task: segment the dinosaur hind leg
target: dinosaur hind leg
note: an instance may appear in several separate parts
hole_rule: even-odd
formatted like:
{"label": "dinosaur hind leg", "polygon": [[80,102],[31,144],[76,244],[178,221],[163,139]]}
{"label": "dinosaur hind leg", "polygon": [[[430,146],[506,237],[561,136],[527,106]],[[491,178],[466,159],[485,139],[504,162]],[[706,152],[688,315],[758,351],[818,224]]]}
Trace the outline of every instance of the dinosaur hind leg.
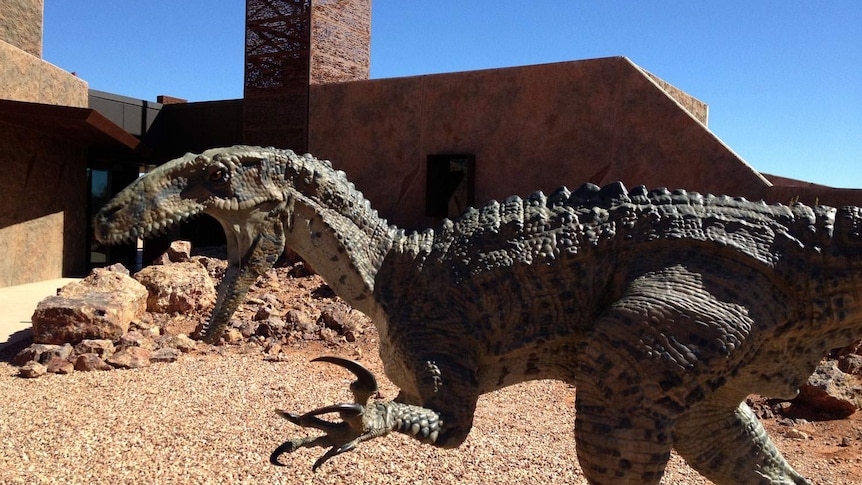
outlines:
{"label": "dinosaur hind leg", "polygon": [[734,410],[724,408],[710,407],[707,403],[693,408],[678,419],[675,431],[674,448],[693,468],[717,484],[768,484],[773,485],[808,484],[809,482],[792,469],[774,445],[761,424],[744,401]]}
{"label": "dinosaur hind leg", "polygon": [[597,386],[579,380],[576,393],[576,443],[579,462],[589,482],[593,484],[659,484],[670,455],[672,440],[670,428],[672,422],[668,419],[645,410],[621,409],[602,397]]}

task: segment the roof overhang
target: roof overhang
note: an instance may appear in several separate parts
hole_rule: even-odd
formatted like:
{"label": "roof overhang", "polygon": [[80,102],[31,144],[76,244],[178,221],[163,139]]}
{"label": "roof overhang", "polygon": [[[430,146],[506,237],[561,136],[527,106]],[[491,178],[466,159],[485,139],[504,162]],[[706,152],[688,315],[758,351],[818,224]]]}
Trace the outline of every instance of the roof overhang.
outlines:
{"label": "roof overhang", "polygon": [[133,150],[137,149],[140,144],[140,140],[123,129],[98,112],[92,109],[8,100],[0,100],[0,121],[45,133],[49,135],[81,142],[91,146],[116,148],[121,147]]}

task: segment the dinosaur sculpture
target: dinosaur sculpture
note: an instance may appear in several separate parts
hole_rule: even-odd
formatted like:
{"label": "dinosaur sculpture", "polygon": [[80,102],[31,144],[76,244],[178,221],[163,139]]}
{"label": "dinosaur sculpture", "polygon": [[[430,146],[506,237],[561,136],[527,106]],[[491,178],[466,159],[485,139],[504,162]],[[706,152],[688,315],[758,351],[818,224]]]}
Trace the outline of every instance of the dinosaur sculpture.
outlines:
{"label": "dinosaur sculpture", "polygon": [[[272,265],[287,244],[307,260],[341,298],[371,317],[377,328],[386,375],[402,390],[393,402],[376,402],[374,377],[357,363],[333,357],[321,359],[347,368],[359,377],[351,387],[356,402],[325,407],[302,415],[280,412],[297,425],[324,430],[324,436],[286,441],[273,455],[315,445],[331,448],[314,467],[370,438],[399,430],[438,447],[456,447],[468,436],[478,395],[530,379],[558,379],[577,385],[575,438],[578,458],[590,483],[659,483],[672,448],[702,474],[717,483],[750,484],[809,483],[788,465],[743,400],[752,393],[791,399],[827,351],[858,339],[862,325],[862,209],[774,205],[676,190],[584,185],[573,193],[562,187],[547,197],[541,193],[491,202],[424,232],[406,232],[386,223],[347,179],[327,162],[278,149],[237,146],[187,155],[159,167],[118,194],[95,218],[96,236],[105,243],[145,237],[203,212],[220,221],[228,238],[229,266],[204,339],[216,341],[251,283]],[[332,423],[316,416],[337,412],[344,421]]]}

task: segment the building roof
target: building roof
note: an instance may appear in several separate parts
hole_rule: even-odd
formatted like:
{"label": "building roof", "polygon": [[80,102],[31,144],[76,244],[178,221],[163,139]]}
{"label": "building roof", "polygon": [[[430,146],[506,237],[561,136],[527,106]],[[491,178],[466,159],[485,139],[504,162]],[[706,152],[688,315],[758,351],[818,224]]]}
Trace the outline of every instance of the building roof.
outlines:
{"label": "building roof", "polygon": [[140,144],[140,140],[123,129],[98,112],[92,109],[36,103],[8,100],[0,100],[0,121],[42,132],[52,136],[76,140],[91,146],[108,147],[123,147],[134,151]]}

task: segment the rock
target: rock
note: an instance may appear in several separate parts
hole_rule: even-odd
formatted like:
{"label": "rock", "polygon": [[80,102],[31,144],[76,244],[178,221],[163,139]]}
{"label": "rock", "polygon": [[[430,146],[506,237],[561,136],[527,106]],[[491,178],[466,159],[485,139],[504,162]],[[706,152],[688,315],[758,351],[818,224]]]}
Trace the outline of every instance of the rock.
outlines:
{"label": "rock", "polygon": [[58,295],[45,298],[38,305],[32,317],[34,341],[38,343],[58,344],[67,342],[76,343],[86,339],[103,339],[114,340],[126,332],[131,321],[140,317],[146,309],[147,289],[131,278],[119,272],[96,268],[86,279],[71,283],[58,290]]}
{"label": "rock", "polygon": [[116,263],[109,266],[102,268],[103,270],[111,272],[115,272],[126,276],[130,276],[130,272],[125,266],[120,263]]}
{"label": "rock", "polygon": [[68,374],[74,372],[74,367],[73,363],[66,359],[54,357],[46,365],[46,369],[48,373],[63,374]]}
{"label": "rock", "polygon": [[74,369],[80,371],[109,370],[113,368],[108,364],[98,355],[94,353],[86,353],[78,355],[75,360],[74,365]]}
{"label": "rock", "polygon": [[337,303],[328,306],[322,309],[320,318],[325,327],[331,329],[344,336],[347,341],[352,342],[362,333],[362,315],[358,312],[347,305],[342,303]]}
{"label": "rock", "polygon": [[265,322],[262,322],[258,325],[256,334],[265,337],[277,337],[282,335],[285,333],[287,325],[281,318],[273,316],[268,318]]}
{"label": "rock", "polygon": [[47,373],[47,368],[46,366],[35,361],[31,361],[26,363],[19,368],[19,376],[26,378],[37,378],[42,376]]}
{"label": "rock", "polygon": [[150,357],[150,361],[155,362],[175,362],[178,358],[181,352],[175,348],[165,347],[157,350],[152,353]]}
{"label": "rock", "polygon": [[238,329],[244,338],[248,338],[256,334],[258,330],[259,326],[258,324],[251,322],[243,322]]}
{"label": "rock", "polygon": [[800,440],[805,440],[809,439],[809,435],[806,433],[795,428],[791,428],[784,433],[784,436],[789,439]]}
{"label": "rock", "polygon": [[266,305],[263,306],[259,307],[258,311],[254,314],[253,320],[258,321],[265,320],[275,315],[274,309]]}
{"label": "rock", "polygon": [[278,342],[268,342],[264,348],[265,353],[269,355],[275,355],[283,353],[283,346]]}
{"label": "rock", "polygon": [[126,347],[112,355],[111,357],[107,359],[107,363],[116,368],[124,368],[129,369],[145,367],[150,365],[150,361],[151,351],[142,347]]}
{"label": "rock", "polygon": [[196,262],[183,262],[160,266],[156,265],[147,267],[135,274],[134,278],[146,287],[149,293],[147,300],[147,310],[152,312],[171,313],[183,313],[202,312],[208,310],[214,305],[216,298],[216,291],[213,282],[205,268]]}
{"label": "rock", "polygon": [[119,338],[116,345],[123,348],[130,347],[141,347],[152,351],[155,347],[155,343],[153,339],[145,336],[141,333],[136,331],[130,331]]}
{"label": "rock", "polygon": [[233,344],[241,342],[244,338],[241,332],[236,328],[229,328],[224,334],[223,338],[226,343]]}
{"label": "rock", "polygon": [[191,242],[187,241],[172,241],[167,250],[153,261],[152,265],[165,265],[180,262],[188,262],[191,257]]}
{"label": "rock", "polygon": [[[269,305],[272,308],[282,308],[282,303],[276,295],[272,293],[266,293],[260,298],[264,303]],[[280,284],[277,276],[272,279],[272,284]]]}
{"label": "rock", "polygon": [[19,365],[23,365],[30,361],[35,361],[39,363],[44,364],[54,358],[66,359],[71,355],[72,349],[71,345],[67,344],[62,345],[46,344],[32,344],[19,352],[13,359],[13,363]]}
{"label": "rock", "polygon": [[838,368],[845,373],[858,376],[862,375],[862,356],[855,353],[849,353],[849,354],[840,356],[837,360]]}
{"label": "rock", "polygon": [[195,333],[197,329],[201,327],[203,321],[199,315],[176,314],[171,317],[164,325],[162,328],[162,334],[173,335],[177,335],[181,334],[190,335]]}
{"label": "rock", "polygon": [[76,354],[96,354],[99,358],[104,359],[108,357],[114,353],[115,347],[112,341],[104,339],[85,339],[76,345],[74,350]]}
{"label": "rock", "polygon": [[197,342],[184,334],[180,334],[178,335],[170,335],[162,339],[159,343],[162,348],[171,348],[176,349],[183,353],[187,353],[195,350],[197,346]]}
{"label": "rock", "polygon": [[343,339],[336,331],[330,328],[321,328],[319,333],[322,340],[328,344],[332,345],[336,345],[342,343]]}
{"label": "rock", "polygon": [[860,404],[860,397],[862,391],[857,380],[851,376],[842,372],[834,361],[829,361],[818,366],[805,385],[800,386],[800,393],[793,401],[794,405],[812,408],[831,417],[844,418],[854,413]]}
{"label": "rock", "polygon": [[313,333],[318,331],[319,327],[315,321],[305,312],[293,309],[287,312],[285,316],[287,322],[302,333]]}
{"label": "rock", "polygon": [[213,281],[216,282],[221,281],[227,268],[227,261],[211,257],[199,256],[195,256],[191,258],[191,262],[196,262],[205,268]]}

